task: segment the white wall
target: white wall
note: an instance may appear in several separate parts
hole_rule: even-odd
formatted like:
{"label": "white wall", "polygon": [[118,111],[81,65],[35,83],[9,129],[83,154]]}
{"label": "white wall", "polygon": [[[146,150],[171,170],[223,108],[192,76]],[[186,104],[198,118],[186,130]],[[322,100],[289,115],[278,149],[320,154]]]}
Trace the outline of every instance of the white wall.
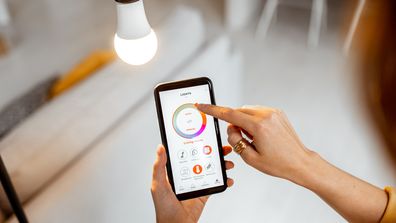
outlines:
{"label": "white wall", "polygon": [[261,11],[262,1],[260,0],[226,0],[225,3],[225,17],[226,26],[229,31],[234,31],[239,30],[245,27],[255,19]]}

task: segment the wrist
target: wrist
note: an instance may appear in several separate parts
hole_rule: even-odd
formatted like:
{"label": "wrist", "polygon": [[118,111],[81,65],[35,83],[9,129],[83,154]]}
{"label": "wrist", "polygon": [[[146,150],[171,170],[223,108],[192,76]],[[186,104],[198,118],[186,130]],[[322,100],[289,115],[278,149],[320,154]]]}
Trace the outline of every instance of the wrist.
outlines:
{"label": "wrist", "polygon": [[309,150],[307,150],[301,158],[299,162],[300,162],[293,174],[289,179],[292,182],[296,184],[312,190],[317,179],[320,174],[321,170],[325,169],[326,163],[321,157],[319,154],[313,151]]}

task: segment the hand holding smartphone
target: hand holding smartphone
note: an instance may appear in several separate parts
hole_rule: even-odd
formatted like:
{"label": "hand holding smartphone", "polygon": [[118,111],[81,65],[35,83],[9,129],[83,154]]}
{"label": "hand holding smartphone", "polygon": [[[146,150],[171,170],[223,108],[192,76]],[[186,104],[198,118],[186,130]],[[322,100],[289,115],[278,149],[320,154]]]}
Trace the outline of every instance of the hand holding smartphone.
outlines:
{"label": "hand holding smartphone", "polygon": [[158,118],[162,141],[168,157],[167,168],[168,179],[179,201],[221,192],[227,189],[227,179],[220,135],[219,130],[218,120],[199,111],[195,107],[194,103],[215,104],[213,85],[209,78],[204,77],[195,79],[159,84],[154,91]]}

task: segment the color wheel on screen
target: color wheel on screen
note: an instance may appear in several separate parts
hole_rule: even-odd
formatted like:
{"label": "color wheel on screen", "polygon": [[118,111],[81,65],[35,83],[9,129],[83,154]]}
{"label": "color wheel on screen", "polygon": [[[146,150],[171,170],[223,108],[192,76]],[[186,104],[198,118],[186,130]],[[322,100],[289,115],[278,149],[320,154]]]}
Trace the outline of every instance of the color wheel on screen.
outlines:
{"label": "color wheel on screen", "polygon": [[172,123],[173,127],[177,134],[184,138],[191,139],[196,137],[200,135],[204,130],[206,126],[207,119],[205,114],[196,109],[193,103],[187,103],[178,107],[173,114],[173,118]]}

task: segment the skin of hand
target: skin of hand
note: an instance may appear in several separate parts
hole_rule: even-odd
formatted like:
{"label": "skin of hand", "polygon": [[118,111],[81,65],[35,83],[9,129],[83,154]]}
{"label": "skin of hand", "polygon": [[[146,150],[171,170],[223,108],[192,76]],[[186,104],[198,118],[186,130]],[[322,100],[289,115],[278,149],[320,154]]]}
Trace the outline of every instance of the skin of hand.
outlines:
{"label": "skin of hand", "polygon": [[285,115],[281,110],[265,107],[244,107],[236,109],[204,104],[195,104],[200,111],[229,123],[230,124],[227,130],[229,145],[235,145],[238,141],[242,139],[242,132],[254,142],[251,144],[245,140],[248,147],[239,154],[245,162],[251,166],[264,173],[289,180],[314,192],[341,215],[350,222],[378,222],[381,218],[387,205],[387,195],[384,191],[337,168],[323,159],[316,153],[306,148],[302,143]]}
{"label": "skin of hand", "polygon": [[238,141],[242,139],[242,132],[254,141],[253,145],[247,143],[248,147],[240,154],[243,160],[248,164],[260,171],[269,175],[286,179],[293,180],[297,172],[301,171],[302,165],[313,152],[309,150],[303,145],[282,111],[276,109],[263,107],[246,107],[237,109],[201,104],[196,105],[200,111],[218,118],[230,123],[227,130],[229,145],[235,145]]}
{"label": "skin of hand", "polygon": [[[153,167],[153,174],[151,190],[156,213],[156,219],[157,223],[187,223],[198,222],[209,196],[200,197],[183,201],[179,201],[172,189],[167,177],[166,167],[167,157],[165,149],[163,145],[159,145],[157,151],[157,157]],[[228,146],[223,146],[223,152],[224,156],[228,155],[232,150],[232,148]],[[234,167],[234,163],[231,161],[225,161],[226,170],[230,170]],[[229,178],[227,181],[227,186],[231,187],[235,181]]]}

